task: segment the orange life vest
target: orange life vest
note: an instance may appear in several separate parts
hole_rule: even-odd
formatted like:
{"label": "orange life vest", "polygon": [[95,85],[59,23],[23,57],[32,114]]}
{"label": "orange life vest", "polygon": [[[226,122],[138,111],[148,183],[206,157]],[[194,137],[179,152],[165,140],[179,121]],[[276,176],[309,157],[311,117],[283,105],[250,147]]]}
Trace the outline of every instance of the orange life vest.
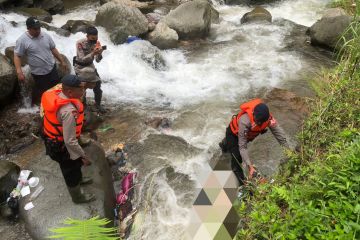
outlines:
{"label": "orange life vest", "polygon": [[247,114],[249,117],[251,124],[251,128],[249,132],[247,134],[247,139],[248,141],[252,141],[270,125],[270,122],[272,118],[271,113],[269,119],[260,126],[256,125],[255,120],[254,122],[254,117],[253,113],[255,108],[258,104],[263,103],[261,99],[255,99],[253,100],[245,103],[239,106],[241,111],[238,114],[233,116],[231,121],[230,124],[230,128],[233,134],[237,135],[239,130],[239,126],[238,123],[240,118],[243,114]]}
{"label": "orange life vest", "polygon": [[83,105],[81,101],[77,99],[63,99],[58,95],[63,91],[58,89],[47,91],[43,93],[41,101],[44,110],[43,129],[44,135],[48,138],[62,142],[64,141],[63,136],[63,129],[62,124],[58,121],[57,114],[58,110],[62,107],[70,103],[74,105],[78,112],[78,116],[76,119],[76,137],[79,138],[81,133],[82,128],[84,119],[84,110]]}

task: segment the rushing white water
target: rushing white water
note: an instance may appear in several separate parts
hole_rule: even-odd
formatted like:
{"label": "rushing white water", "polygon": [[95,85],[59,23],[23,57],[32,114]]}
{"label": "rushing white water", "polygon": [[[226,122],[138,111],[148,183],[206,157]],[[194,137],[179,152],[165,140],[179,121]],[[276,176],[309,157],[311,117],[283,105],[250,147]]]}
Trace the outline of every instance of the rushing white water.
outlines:
{"label": "rushing white water", "polygon": [[[212,171],[207,163],[218,140],[222,138],[231,113],[236,109],[240,101],[254,95],[261,89],[281,86],[285,82],[294,79],[304,66],[302,59],[297,53],[283,50],[283,39],[290,29],[270,24],[254,24],[240,25],[240,20],[244,13],[252,9],[245,6],[231,6],[217,5],[222,21],[212,27],[209,39],[212,45],[201,47],[190,52],[181,49],[160,51],[167,66],[162,70],[156,70],[142,60],[140,56],[144,50],[148,49],[149,43],[140,40],[130,44],[116,45],[112,44],[106,31],[100,27],[99,36],[101,43],[108,46],[108,50],[104,52],[104,59],[96,65],[103,82],[103,90],[106,101],[115,103],[128,104],[146,109],[149,115],[156,114],[155,108],[166,108],[170,118],[174,120],[173,134],[181,137],[191,144],[203,150],[201,154],[184,162],[169,162],[177,172],[188,175],[192,180],[206,171]],[[144,179],[151,178],[155,174],[153,195],[149,198],[153,203],[151,213],[145,211],[142,239],[183,239],[182,233],[189,222],[190,214],[189,207],[180,203],[184,198],[184,193],[176,193],[164,175],[159,173],[161,169],[154,169]],[[309,26],[318,19],[328,0],[288,0],[266,7],[272,14],[274,19],[285,18],[301,24]],[[0,15],[0,52],[4,52],[5,48],[15,44],[16,39],[25,31],[24,16],[11,13]],[[62,26],[68,19],[77,19],[94,20],[97,7],[87,6],[64,15],[55,15],[52,24],[58,27]],[[58,49],[71,60],[75,53],[75,42],[85,35],[81,33],[73,34],[69,37],[63,37],[43,29],[53,37]],[[16,28],[11,25],[10,21],[20,22]]]}

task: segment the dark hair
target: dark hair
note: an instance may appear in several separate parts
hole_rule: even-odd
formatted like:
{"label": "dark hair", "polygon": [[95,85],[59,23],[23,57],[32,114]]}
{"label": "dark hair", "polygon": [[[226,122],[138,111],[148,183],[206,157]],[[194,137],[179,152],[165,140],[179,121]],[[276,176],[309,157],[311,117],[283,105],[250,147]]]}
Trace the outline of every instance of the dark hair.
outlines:
{"label": "dark hair", "polygon": [[87,34],[90,35],[98,35],[98,31],[95,27],[91,26],[89,26],[86,31]]}

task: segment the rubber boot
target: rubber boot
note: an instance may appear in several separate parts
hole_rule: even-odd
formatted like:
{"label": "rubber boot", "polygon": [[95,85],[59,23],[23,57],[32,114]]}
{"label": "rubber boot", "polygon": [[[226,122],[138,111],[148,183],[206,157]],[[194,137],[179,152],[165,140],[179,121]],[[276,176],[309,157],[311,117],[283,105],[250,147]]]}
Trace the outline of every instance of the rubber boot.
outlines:
{"label": "rubber boot", "polygon": [[80,184],[80,185],[84,185],[91,184],[93,183],[93,179],[90,177],[82,177]]}
{"label": "rubber boot", "polygon": [[81,188],[79,183],[79,185],[78,185],[74,187],[68,187],[68,190],[72,198],[72,201],[77,204],[83,203],[87,203],[95,200],[95,195],[87,193],[83,193]]}

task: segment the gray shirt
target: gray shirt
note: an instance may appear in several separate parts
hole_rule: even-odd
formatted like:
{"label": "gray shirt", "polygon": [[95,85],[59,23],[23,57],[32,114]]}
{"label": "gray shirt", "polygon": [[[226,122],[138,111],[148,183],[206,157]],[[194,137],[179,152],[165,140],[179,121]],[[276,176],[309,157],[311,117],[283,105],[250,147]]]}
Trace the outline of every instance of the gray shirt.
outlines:
{"label": "gray shirt", "polygon": [[[62,124],[63,128],[63,136],[65,145],[69,153],[72,160],[76,160],[80,157],[85,157],[85,153],[81,146],[79,145],[78,140],[76,137],[76,119],[79,113],[75,106],[70,103],[60,108],[57,114],[57,117],[60,123]],[[62,93],[60,93],[60,97],[65,99],[69,98]]]}
{"label": "gray shirt", "polygon": [[31,70],[31,73],[37,75],[45,75],[51,72],[53,68],[55,63],[55,59],[51,51],[51,50],[55,48],[56,46],[53,40],[47,33],[41,32],[38,37],[32,37],[27,31],[17,39],[16,44],[14,51],[17,56],[21,57],[25,55],[27,56],[27,60]]}
{"label": "gray shirt", "polygon": [[[247,114],[243,114],[239,119],[238,125],[239,125],[238,139],[239,151],[242,159],[245,164],[249,166],[251,165],[251,162],[248,153],[247,145],[248,141],[247,138],[247,134],[251,129],[251,123],[248,115]],[[280,145],[284,147],[289,148],[289,145],[286,138],[284,130],[280,127],[274,117],[270,121],[270,123],[269,128],[272,133],[280,144]]]}

